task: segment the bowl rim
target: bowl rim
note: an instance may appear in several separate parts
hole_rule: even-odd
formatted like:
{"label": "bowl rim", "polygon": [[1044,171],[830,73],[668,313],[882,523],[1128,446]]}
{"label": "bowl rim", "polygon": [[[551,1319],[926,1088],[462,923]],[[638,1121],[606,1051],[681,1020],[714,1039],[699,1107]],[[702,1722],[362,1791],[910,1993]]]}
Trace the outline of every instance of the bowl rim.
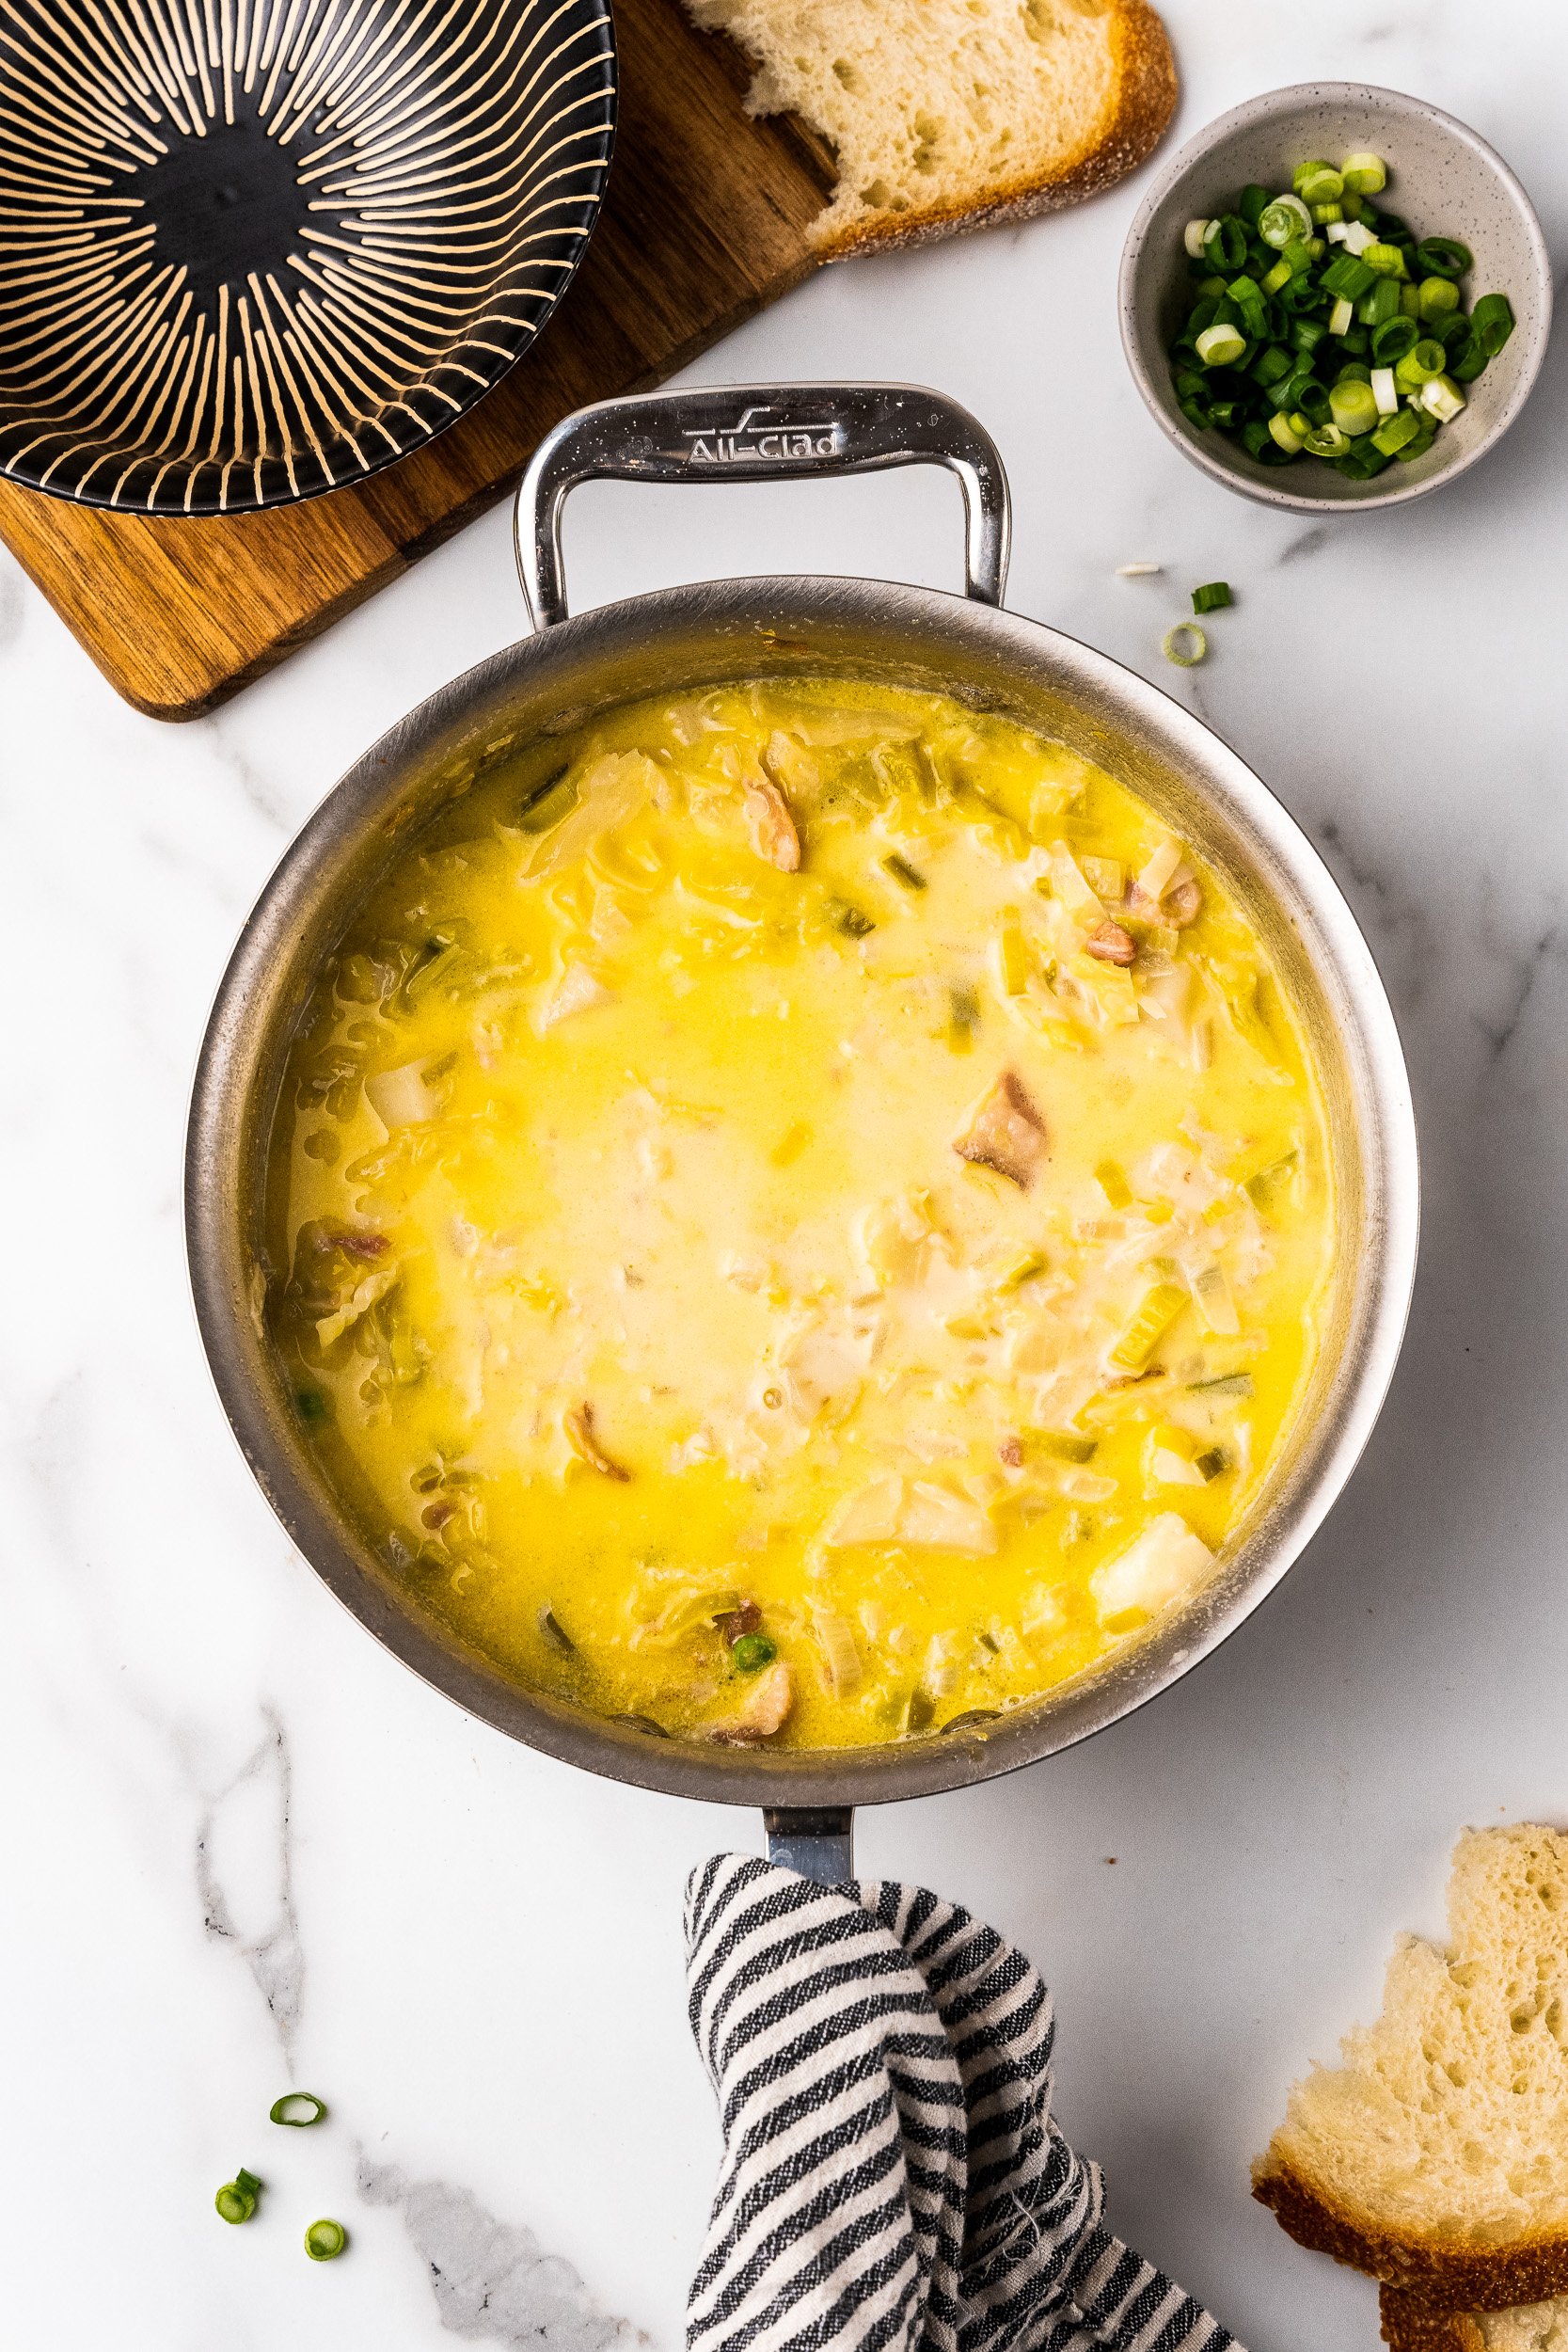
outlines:
{"label": "bowl rim", "polygon": [[[1221,1645],[1284,1579],[1343,1491],[1378,1420],[1400,1355],[1416,1272],[1419,1220],[1418,1147],[1409,1079],[1394,1013],[1366,939],[1339,888],[1300,825],[1244,760],[1193,711],[1109,656],[1037,619],[939,592],[873,580],[798,576],[699,582],[596,608],[495,654],[431,696],[362,754],[308,820],[263,887],[223,976],[200,1050],[187,1133],[184,1196],[185,1249],[201,1339],[220,1402],[254,1478],[309,1566],[386,1648],[468,1713],[556,1759],[662,1792],[740,1805],[807,1806],[888,1802],[961,1788],[1044,1759],[1136,1711]],[[659,1738],[550,1699],[441,1639],[424,1613],[403,1604],[343,1536],[345,1513],[276,1418],[275,1374],[257,1381],[268,1356],[237,1211],[248,1092],[260,1066],[302,899],[355,839],[394,821],[415,777],[447,772],[480,753],[520,691],[578,707],[585,686],[611,682],[618,659],[680,654],[695,632],[726,675],[735,660],[755,668],[764,644],[813,636],[836,667],[858,631],[1052,684],[1090,715],[1101,706],[1201,790],[1303,908],[1353,1016],[1367,1107],[1358,1121],[1370,1181],[1364,1312],[1282,1524],[1259,1525],[1229,1567],[1118,1661],[1069,1686],[1045,1710],[1029,1705],[984,1724],[913,1742],[752,1755]]]}
{"label": "bowl rim", "polygon": [[[593,215],[579,231],[559,278],[542,310],[493,376],[471,391],[451,414],[424,429],[404,448],[391,448],[341,478],[300,491],[286,486],[267,495],[241,495],[220,504],[211,497],[147,501],[37,479],[33,471],[0,463],[0,482],[77,507],[154,520],[208,521],[301,506],[343,490],[355,490],[393,467],[436,444],[503,383],[550,324],[575,278],[597,228],[614,158],[620,106],[620,56],[613,0],[596,0],[599,13],[586,28],[597,35],[599,81],[594,93],[602,106],[602,156],[582,167]],[[549,0],[499,0],[503,7],[538,7],[547,15]],[[399,396],[404,407],[414,386],[404,386]]]}
{"label": "bowl rim", "polygon": [[[1328,516],[1364,514],[1407,503],[1458,479],[1493,450],[1519,414],[1538,379],[1549,340],[1553,310],[1553,276],[1549,250],[1536,209],[1515,172],[1481,134],[1434,103],[1387,86],[1353,81],[1316,81],[1284,86],[1242,102],[1202,127],[1172,157],[1146,192],[1124,242],[1117,283],[1119,327],[1124,358],[1147,407],[1168,439],[1196,466],[1234,493],[1276,508]],[[1154,216],[1186,174],[1233,134],[1309,104],[1362,103],[1394,116],[1417,115],[1436,125],[1481,161],[1510,198],[1530,248],[1535,277],[1529,313],[1531,335],[1519,378],[1502,407],[1471,449],[1423,479],[1380,489],[1374,480],[1363,497],[1331,498],[1249,477],[1215,456],[1169,413],[1159,395],[1137,338],[1141,312],[1135,290],[1137,273]]]}

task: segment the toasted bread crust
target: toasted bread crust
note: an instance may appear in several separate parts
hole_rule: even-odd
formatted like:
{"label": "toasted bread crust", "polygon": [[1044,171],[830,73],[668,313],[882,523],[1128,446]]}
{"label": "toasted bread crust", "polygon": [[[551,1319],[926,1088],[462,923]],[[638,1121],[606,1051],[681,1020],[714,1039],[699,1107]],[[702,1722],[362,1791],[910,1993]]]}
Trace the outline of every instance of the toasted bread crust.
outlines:
{"label": "toasted bread crust", "polygon": [[[1451,2315],[1513,2308],[1568,2292],[1568,2238],[1534,2238],[1491,2247],[1437,2244],[1367,2228],[1323,2197],[1286,2163],[1270,2154],[1254,2170],[1253,2195],[1273,2210],[1286,2233],[1308,2249],[1322,2251],[1402,2291],[1404,2303],[1430,2312]],[[1462,2345],[1464,2337],[1433,2337],[1433,2346]]]}
{"label": "toasted bread crust", "polygon": [[872,217],[821,240],[818,249],[829,259],[933,241],[1004,222],[1021,221],[1101,193],[1144,163],[1168,127],[1180,89],[1175,61],[1164,23],[1146,0],[1113,0],[1113,93],[1106,119],[1078,154],[1043,176],[1023,177],[974,202]]}
{"label": "toasted bread crust", "polygon": [[1392,2352],[1484,2352],[1484,2339],[1475,2320],[1464,2312],[1431,2312],[1398,2289],[1383,2286],[1380,2291],[1381,2334]]}

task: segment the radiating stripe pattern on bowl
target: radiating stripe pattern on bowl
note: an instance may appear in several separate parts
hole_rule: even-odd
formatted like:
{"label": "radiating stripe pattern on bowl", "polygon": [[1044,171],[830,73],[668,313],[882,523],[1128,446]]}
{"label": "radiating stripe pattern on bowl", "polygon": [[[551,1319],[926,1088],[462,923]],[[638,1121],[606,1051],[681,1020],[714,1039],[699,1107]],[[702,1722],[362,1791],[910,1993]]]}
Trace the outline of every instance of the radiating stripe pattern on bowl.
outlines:
{"label": "radiating stripe pattern on bowl", "polygon": [[282,502],[360,479],[431,438],[495,384],[534,338],[569,278],[590,235],[609,168],[615,103],[614,42],[607,0],[105,0],[92,8],[12,0],[0,25],[0,472],[29,485],[95,504],[163,514],[232,513]]}

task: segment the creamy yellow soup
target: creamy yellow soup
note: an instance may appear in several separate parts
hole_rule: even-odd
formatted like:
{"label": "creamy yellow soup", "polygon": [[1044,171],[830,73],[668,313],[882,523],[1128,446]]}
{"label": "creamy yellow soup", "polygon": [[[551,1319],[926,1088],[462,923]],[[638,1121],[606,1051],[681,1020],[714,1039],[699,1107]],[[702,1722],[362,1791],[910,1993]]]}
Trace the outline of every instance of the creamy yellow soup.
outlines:
{"label": "creamy yellow soup", "polygon": [[405,850],[323,971],[293,1046],[273,1151],[273,1326],[298,1411],[327,1473],[414,1599],[520,1681],[687,1739],[803,1746],[903,1740],[1016,1705],[1093,1666],[1199,1586],[1259,1502],[1311,1370],[1331,1247],[1332,1184],[1323,1107],[1301,1022],[1251,922],[1198,855],[1125,788],[1061,746],[934,695],[819,680],[746,685],[622,708],[572,738],[506,758]]}

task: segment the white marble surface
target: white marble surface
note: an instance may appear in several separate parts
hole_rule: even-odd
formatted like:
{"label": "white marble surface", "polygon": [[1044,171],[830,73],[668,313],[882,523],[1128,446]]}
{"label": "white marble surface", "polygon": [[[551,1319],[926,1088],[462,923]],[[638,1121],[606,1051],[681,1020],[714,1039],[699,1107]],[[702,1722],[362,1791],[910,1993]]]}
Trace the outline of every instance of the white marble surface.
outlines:
{"label": "white marble surface", "polygon": [[[684,2020],[678,1906],[686,1869],[721,1842],[759,1843],[759,1823],[590,1781],[470,1724],[377,1649],[293,1556],[239,1461],[207,1382],[186,1293],[177,1203],[185,1095],[207,1006],[238,924],[284,844],[354,753],[429,689],[518,631],[505,518],[495,514],[211,722],[173,731],[122,707],[9,561],[0,558],[0,740],[6,956],[0,1736],[4,1786],[0,2340],[35,2352],[426,2352],[449,2340],[573,2345],[591,2309],[673,2352],[716,2154],[715,2124]],[[1439,1926],[1445,1855],[1460,1822],[1568,1814],[1565,1377],[1568,1374],[1568,848],[1561,491],[1568,449],[1562,341],[1506,447],[1456,487],[1401,514],[1308,528],[1226,495],[1182,463],[1139,408],[1116,343],[1114,266],[1140,183],[1073,215],[944,248],[833,270],[707,358],[705,378],[887,374],[945,385],[996,431],[1017,498],[1013,604],[1095,642],[1202,707],[1321,843],[1368,931],[1401,1011],[1425,1137],[1427,1232],[1411,1335],[1390,1405],[1352,1489],[1277,1597],[1217,1658],[1135,1721],[1006,1784],[862,1818],[863,1866],[929,1882],[990,1916],[1039,1959],[1059,2000],[1062,2118],[1108,2168],[1116,2223],[1223,2313],[1254,2352],[1357,2352],[1376,2340],[1371,2288],[1296,2251],[1247,2196],[1246,2169],[1294,2074],[1372,2005],[1392,1931]],[[1559,258],[1568,251],[1567,21],[1557,0],[1321,0],[1313,9],[1172,0],[1186,85],[1180,134],[1256,89],[1318,75],[1369,76],[1431,96],[1496,139],[1535,194]],[[567,532],[573,591],[584,602],[684,577],[804,565],[957,582],[957,494],[932,475],[835,489],[583,493]],[[1201,672],[1180,680],[1158,653],[1185,586],[1219,575],[1240,591]],[[210,2200],[241,2162],[277,2184],[255,2225],[224,2230]],[[264,2111],[290,2080],[330,2098],[330,2123],[286,2137]],[[352,2227],[352,2258],[318,2268],[298,2250],[302,2221],[326,2210]],[[1163,580],[1115,580],[1130,558],[1165,564]]]}

